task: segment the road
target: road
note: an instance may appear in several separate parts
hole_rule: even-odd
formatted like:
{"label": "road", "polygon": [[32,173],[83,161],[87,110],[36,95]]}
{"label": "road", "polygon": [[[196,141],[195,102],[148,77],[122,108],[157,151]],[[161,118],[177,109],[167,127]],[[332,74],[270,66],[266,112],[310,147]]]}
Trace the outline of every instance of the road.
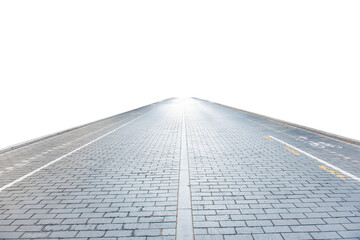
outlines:
{"label": "road", "polygon": [[138,109],[1,154],[0,161],[0,239],[197,239],[282,239],[360,239],[360,147],[314,133],[288,126],[207,101],[196,99],[170,99]]}

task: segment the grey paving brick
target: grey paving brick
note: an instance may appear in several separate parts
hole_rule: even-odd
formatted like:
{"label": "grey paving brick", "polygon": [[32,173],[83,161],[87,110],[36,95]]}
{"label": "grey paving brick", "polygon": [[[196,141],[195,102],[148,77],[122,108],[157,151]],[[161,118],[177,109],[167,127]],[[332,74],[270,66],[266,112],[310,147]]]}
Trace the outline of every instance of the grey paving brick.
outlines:
{"label": "grey paving brick", "polygon": [[333,224],[340,223],[338,224],[350,223],[350,221],[346,218],[324,218],[323,220],[328,224]]}
{"label": "grey paving brick", "polygon": [[34,225],[40,220],[25,220],[19,219],[21,220],[16,220],[11,223],[11,225]]}
{"label": "grey paving brick", "polygon": [[280,215],[278,214],[256,214],[256,218],[260,220],[264,220],[266,219],[271,220],[278,219],[282,219]]}
{"label": "grey paving brick", "polygon": [[150,223],[150,228],[155,228],[168,229],[170,228],[175,229],[176,225],[176,222],[168,222],[166,223]]}
{"label": "grey paving brick", "polygon": [[245,221],[240,221],[230,220],[228,221],[220,221],[221,228],[222,227],[237,227],[246,226],[246,225]]}
{"label": "grey paving brick", "polygon": [[285,240],[300,240],[309,239],[313,239],[313,237],[308,233],[281,233],[281,234]]}
{"label": "grey paving brick", "polygon": [[123,217],[121,218],[115,218],[113,221],[113,223],[134,223],[138,222],[138,219],[140,218],[136,217]]}
{"label": "grey paving brick", "polygon": [[[80,218],[85,218],[83,219],[92,218],[100,218],[104,216],[106,214],[102,213],[96,213],[92,212],[90,213],[81,213]],[[76,210],[75,208],[74,212]]]}
{"label": "grey paving brick", "polygon": [[290,226],[272,226],[270,227],[263,227],[263,229],[265,232],[266,233],[275,233],[288,232],[292,232],[292,230],[288,227]]}
{"label": "grey paving brick", "polygon": [[347,217],[347,219],[353,223],[360,223],[360,218],[358,217]]}
{"label": "grey paving brick", "polygon": [[252,235],[255,240],[283,240],[282,236],[279,234],[275,234],[276,233],[272,234],[254,234]]}
{"label": "grey paving brick", "polygon": [[164,217],[140,217],[138,220],[138,222],[151,222],[149,223],[156,222],[162,222],[164,221]]}
{"label": "grey paving brick", "polygon": [[342,226],[346,228],[348,230],[360,230],[360,224],[358,223],[345,223],[347,224],[342,224]]}
{"label": "grey paving brick", "polygon": [[19,228],[19,226],[13,226],[5,225],[1,225],[0,228],[0,232],[8,232],[13,231]]}
{"label": "grey paving brick", "polygon": [[61,238],[67,238],[74,237],[76,236],[78,232],[76,231],[53,231],[55,232],[51,232],[50,237]]}
{"label": "grey paving brick", "polygon": [[1,219],[0,221],[0,225],[3,226],[9,225],[10,224],[16,220],[7,219],[9,220]]}
{"label": "grey paving brick", "polygon": [[[318,167],[318,162],[303,154],[297,156],[287,150],[278,142],[269,140],[262,137],[272,135],[283,140],[360,177],[360,166],[333,153],[333,151],[354,157],[360,156],[360,148],[295,128],[289,128],[277,123],[205,101],[193,99],[187,100],[185,108],[178,100],[172,99],[127,113],[0,155],[0,166],[8,168],[24,160],[29,161],[24,166],[0,175],[0,187],[43,165],[76,149],[134,119],[138,116],[142,117],[40,171],[0,193],[0,238],[18,238],[117,239],[175,239],[176,230],[182,126],[186,125],[185,131],[191,191],[192,215],[195,239],[330,239],[359,237],[360,197],[359,183],[351,180],[344,181]],[[322,142],[342,146],[338,148],[317,148],[310,144]]]}
{"label": "grey paving brick", "polygon": [[273,223],[269,220],[247,220],[246,223],[249,226],[273,226]]}
{"label": "grey paving brick", "polygon": [[219,228],[209,228],[207,229],[209,234],[216,234],[216,235],[220,234],[224,235],[225,234],[235,234],[236,232],[235,233],[235,228],[227,227],[223,227]]}
{"label": "grey paving brick", "polygon": [[243,234],[258,233],[264,233],[264,229],[263,231],[262,227],[236,227],[235,229],[238,235],[239,234]]}
{"label": "grey paving brick", "polygon": [[326,224],[326,223],[323,219],[319,218],[313,218],[315,219],[309,218],[307,219],[299,219],[298,221],[303,225],[309,225],[322,224]]}
{"label": "grey paving brick", "polygon": [[249,214],[245,215],[231,215],[231,219],[234,220],[255,220],[256,218],[256,216],[252,214]]}
{"label": "grey paving brick", "polygon": [[23,236],[23,232],[17,232],[9,231],[11,232],[4,231],[0,231],[0,238],[5,239],[19,239],[22,234]]}
{"label": "grey paving brick", "polygon": [[302,226],[290,226],[290,228],[291,228],[293,232],[313,232],[320,231],[319,228],[318,228],[314,225],[306,225]]}
{"label": "grey paving brick", "polygon": [[346,231],[337,231],[338,234],[344,238],[359,238],[360,236],[360,230],[353,230],[355,231],[351,230],[350,231],[348,230]]}
{"label": "grey paving brick", "polygon": [[105,231],[101,231],[95,230],[91,231],[85,230],[87,231],[79,231],[77,235],[75,236],[78,237],[84,237],[88,238],[95,237],[103,237],[105,235]]}
{"label": "grey paving brick", "polygon": [[328,224],[324,225],[317,225],[318,228],[322,231],[337,231],[346,230],[342,225],[338,224]]}
{"label": "grey paving brick", "polygon": [[138,230],[134,230],[134,235],[137,236],[159,236],[161,234],[161,230],[159,229],[136,229]]}
{"label": "grey paving brick", "polygon": [[45,238],[49,236],[50,234],[50,232],[24,232],[26,233],[22,232],[25,233],[20,237],[23,238],[28,238],[32,239],[36,238],[34,239],[39,238]]}
{"label": "grey paving brick", "polygon": [[40,231],[42,230],[42,226],[32,226],[26,225],[28,226],[19,226],[21,227],[17,228],[17,231],[26,232],[35,232]]}
{"label": "grey paving brick", "polygon": [[[300,213],[282,213],[280,214],[283,219],[296,219],[307,218],[304,214]],[[312,215],[309,214],[308,216],[309,218],[314,217],[316,216]],[[320,214],[315,214],[318,215]],[[323,216],[318,216],[321,217]]]}
{"label": "grey paving brick", "polygon": [[197,235],[206,235],[207,233],[207,228],[194,228],[194,234]]}
{"label": "grey paving brick", "polygon": [[194,227],[220,227],[220,226],[219,222],[214,222],[206,221],[204,222],[194,222]]}
{"label": "grey paving brick", "polygon": [[313,232],[309,234],[315,239],[335,239],[342,238],[338,233],[334,232]]}
{"label": "grey paving brick", "polygon": [[328,213],[324,212],[321,212],[317,213],[305,213],[306,217],[309,218],[326,218],[331,217]]}
{"label": "grey paving brick", "polygon": [[131,230],[110,230],[106,232],[105,237],[128,237],[132,236],[133,231]]}
{"label": "grey paving brick", "polygon": [[230,220],[230,216],[228,215],[208,215],[210,216],[206,216],[206,219],[209,221],[223,221]]}
{"label": "grey paving brick", "polygon": [[195,235],[195,239],[198,240],[223,240],[224,238],[224,236],[222,235]]}
{"label": "grey paving brick", "polygon": [[175,236],[176,232],[176,229],[162,229],[162,235],[167,236],[168,235]]}
{"label": "grey paving brick", "polygon": [[253,235],[248,234],[244,235],[244,234],[240,235],[224,235],[224,239],[227,240],[252,240],[255,239],[251,236]]}
{"label": "grey paving brick", "polygon": [[46,231],[64,231],[70,229],[71,225],[61,224],[54,224],[50,225],[46,225],[44,226],[43,224],[43,229]]}
{"label": "grey paving brick", "polygon": [[147,238],[147,239],[152,240],[173,240],[173,237],[171,236],[150,236],[148,237]]}
{"label": "grey paving brick", "polygon": [[70,230],[76,230],[80,231],[87,230],[94,230],[98,228],[98,230],[108,230],[106,229],[101,228],[102,224],[97,225],[95,224],[75,224],[77,225],[72,225],[70,226]]}
{"label": "grey paving brick", "polygon": [[6,218],[9,219],[21,219],[26,220],[24,219],[29,219],[35,214],[11,214]]}
{"label": "grey paving brick", "polygon": [[148,229],[150,227],[150,223],[125,223],[123,227],[125,229]]}
{"label": "grey paving brick", "polygon": [[92,218],[88,219],[87,223],[92,224],[96,224],[111,223],[113,220],[113,218]]}
{"label": "grey paving brick", "polygon": [[118,237],[117,240],[146,240],[146,237]]}
{"label": "grey paving brick", "polygon": [[60,223],[65,224],[83,224],[88,223],[86,222],[90,219],[84,218],[68,218],[70,219],[65,219]]}

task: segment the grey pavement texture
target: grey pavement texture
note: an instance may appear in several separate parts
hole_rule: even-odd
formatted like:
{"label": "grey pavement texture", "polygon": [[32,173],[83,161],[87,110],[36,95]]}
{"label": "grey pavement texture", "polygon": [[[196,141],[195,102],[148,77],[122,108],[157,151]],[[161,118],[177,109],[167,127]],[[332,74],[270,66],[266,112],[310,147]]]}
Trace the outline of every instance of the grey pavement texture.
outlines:
{"label": "grey pavement texture", "polygon": [[0,239],[177,239],[234,239],[290,239],[360,239],[360,182],[272,138],[272,136],[327,162],[355,176],[360,177],[360,147],[275,122],[199,99],[169,99],[104,120],[0,155],[0,212]]}

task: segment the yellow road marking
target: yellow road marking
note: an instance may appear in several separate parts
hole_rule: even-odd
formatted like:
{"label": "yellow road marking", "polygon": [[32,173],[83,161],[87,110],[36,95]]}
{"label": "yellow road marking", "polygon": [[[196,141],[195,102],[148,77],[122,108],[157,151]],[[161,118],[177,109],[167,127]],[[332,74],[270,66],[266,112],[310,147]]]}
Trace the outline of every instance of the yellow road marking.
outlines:
{"label": "yellow road marking", "polygon": [[283,132],[288,131],[293,129],[287,129],[283,130],[279,130],[275,132],[281,132],[279,133]]}
{"label": "yellow road marking", "polygon": [[263,136],[264,138],[268,140],[272,141],[274,140],[266,136]]}
{"label": "yellow road marking", "polygon": [[288,147],[283,147],[286,149],[296,155],[300,155],[301,154]]}
{"label": "yellow road marking", "polygon": [[344,176],[340,174],[339,174],[336,172],[322,165],[316,165],[319,167],[328,172],[329,172],[334,175],[338,177],[344,179],[342,180],[346,180],[348,179]]}

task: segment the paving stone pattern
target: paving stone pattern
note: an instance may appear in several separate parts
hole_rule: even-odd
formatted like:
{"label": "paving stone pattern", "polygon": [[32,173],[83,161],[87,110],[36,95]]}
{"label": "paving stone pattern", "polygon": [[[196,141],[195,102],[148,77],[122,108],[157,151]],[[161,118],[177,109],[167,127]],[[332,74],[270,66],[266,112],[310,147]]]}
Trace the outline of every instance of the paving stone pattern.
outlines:
{"label": "paving stone pattern", "polygon": [[[134,121],[0,192],[0,239],[175,239],[177,228],[178,193],[182,130],[185,124],[190,177],[193,235],[196,240],[205,239],[360,239],[360,183],[350,178],[344,180],[319,167],[319,163],[303,154],[297,155],[285,149],[283,144],[262,137],[272,135],[294,145],[359,177],[360,169],[360,148],[297,129],[284,130],[284,126],[232,109],[197,99],[170,99],[24,147],[0,155],[0,187],[5,185],[71,151],[129,122]],[[329,144],[324,149],[308,142],[317,139]],[[327,147],[335,145],[341,147],[335,149]],[[307,141],[298,136],[306,136]]]}

